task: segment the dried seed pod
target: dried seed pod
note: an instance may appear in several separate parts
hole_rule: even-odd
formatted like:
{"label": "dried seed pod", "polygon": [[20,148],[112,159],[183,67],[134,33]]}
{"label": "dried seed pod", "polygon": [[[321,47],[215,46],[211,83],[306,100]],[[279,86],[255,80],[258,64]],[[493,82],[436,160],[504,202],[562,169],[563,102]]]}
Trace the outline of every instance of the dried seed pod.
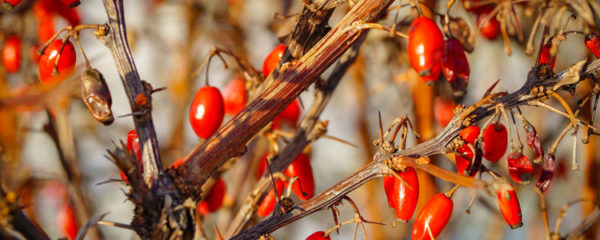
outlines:
{"label": "dried seed pod", "polygon": [[542,192],[545,192],[549,186],[552,180],[554,174],[555,164],[555,155],[552,153],[546,153],[544,156],[542,166],[542,171],[539,179],[536,185]]}
{"label": "dried seed pod", "polygon": [[542,157],[544,154],[543,150],[541,146],[540,140],[536,130],[534,126],[527,122],[524,126],[527,138],[527,143],[530,148],[534,151],[534,157],[533,162],[537,164],[538,164],[542,161]]}
{"label": "dried seed pod", "polygon": [[81,76],[82,83],[81,88],[81,93],[82,99],[88,109],[94,118],[106,125],[112,124],[114,120],[111,109],[112,101],[110,92],[105,80],[101,73],[97,69],[91,68],[87,68],[85,72]]}
{"label": "dried seed pod", "polygon": [[508,169],[510,176],[515,182],[523,184],[527,184],[531,181],[533,174],[533,167],[530,162],[528,158],[520,152],[513,152],[508,155],[507,159],[507,163]]}

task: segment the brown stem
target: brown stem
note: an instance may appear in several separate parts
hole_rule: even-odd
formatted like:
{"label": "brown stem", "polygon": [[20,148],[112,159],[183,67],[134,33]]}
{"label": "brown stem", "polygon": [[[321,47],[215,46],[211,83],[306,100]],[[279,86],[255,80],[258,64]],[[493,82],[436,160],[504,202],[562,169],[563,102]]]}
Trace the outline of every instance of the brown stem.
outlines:
{"label": "brown stem", "polygon": [[[123,0],[102,0],[108,16],[108,30],[107,35],[98,37],[110,50],[112,54],[124,87],[128,97],[132,112],[137,113],[132,116],[134,121],[142,153],[142,163],[144,167],[143,177],[146,183],[150,186],[164,174],[160,158],[157,138],[151,113],[151,95],[138,74],[128,43],[123,4]],[[148,103],[143,105],[137,104],[135,100],[138,95],[146,98]]]}
{"label": "brown stem", "polygon": [[[244,149],[247,142],[280,112],[288,105],[355,42],[366,32],[347,27],[358,22],[371,22],[380,18],[392,1],[388,0],[379,0],[377,1],[362,1],[356,4],[337,26],[327,33],[327,35],[302,57],[292,64],[288,63],[283,65],[277,78],[262,91],[258,97],[248,104],[246,108],[222,127],[209,139],[202,144],[197,145],[194,149],[186,158],[184,165],[186,171],[184,177],[186,184],[195,185],[201,185],[210,175],[230,158]],[[188,193],[195,196],[198,193]],[[268,77],[272,78],[274,73]]]}

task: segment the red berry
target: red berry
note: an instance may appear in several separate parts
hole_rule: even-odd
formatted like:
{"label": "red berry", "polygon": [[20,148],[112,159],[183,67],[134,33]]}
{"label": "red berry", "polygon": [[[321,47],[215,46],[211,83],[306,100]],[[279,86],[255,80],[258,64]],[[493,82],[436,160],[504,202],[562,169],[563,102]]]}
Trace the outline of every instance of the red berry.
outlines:
{"label": "red berry", "polygon": [[8,73],[15,73],[19,71],[21,63],[21,39],[17,36],[10,36],[5,42],[3,46],[1,51],[2,61],[3,65]]}
{"label": "red berry", "polygon": [[3,5],[6,9],[11,10],[22,2],[22,0],[3,0]]}
{"label": "red berry", "polygon": [[61,0],[61,2],[67,6],[69,6],[71,8],[77,7],[80,3],[80,1],[78,0]]}
{"label": "red berry", "polygon": [[38,63],[39,63],[40,57],[40,56],[37,52],[38,48],[39,50],[39,45],[35,44],[30,49],[29,57],[30,57],[33,62]]}
{"label": "red berry", "polygon": [[419,186],[418,177],[415,169],[411,167],[407,167],[403,172],[399,172],[398,175],[403,179],[395,178],[394,188],[396,200],[396,204],[395,209],[396,217],[405,221],[409,221],[412,216],[413,215],[417,205],[419,192]]}
{"label": "red berry", "polygon": [[453,111],[456,105],[456,103],[450,98],[444,98],[440,96],[439,96],[435,98],[434,103],[434,114],[436,122],[441,126],[444,127],[449,124],[454,115]]}
{"label": "red berry", "polygon": [[219,177],[216,182],[206,196],[197,206],[197,210],[200,215],[206,215],[209,213],[214,212],[219,209],[222,205],[226,190],[226,185],[224,181]]}
{"label": "red berry", "polygon": [[600,58],[600,36],[599,34],[594,32],[594,33],[587,34],[585,37],[585,44],[590,51],[597,57],[595,58]]}
{"label": "red berry", "polygon": [[326,237],[324,236],[325,232],[321,231],[317,231],[306,238],[306,240],[330,240],[330,237],[328,236]]}
{"label": "red berry", "polygon": [[78,226],[75,214],[73,208],[68,204],[64,204],[59,210],[57,217],[57,221],[58,227],[60,231],[61,236],[65,236],[70,239],[73,240],[76,238],[78,231]]}
{"label": "red berry", "polygon": [[492,162],[496,162],[500,160],[504,155],[506,151],[508,140],[506,127],[500,123],[498,124],[490,124],[484,129],[483,136],[484,145],[483,149],[484,157],[488,160]]}
{"label": "red berry", "polygon": [[388,202],[389,206],[395,209],[397,205],[397,193],[398,193],[395,188],[396,177],[393,175],[388,175],[384,176],[384,188]]}
{"label": "red berry", "polygon": [[446,225],[452,215],[453,205],[453,201],[444,194],[438,193],[429,200],[422,209],[415,221],[412,231],[412,239],[418,239],[422,240],[426,239],[430,239],[430,232],[433,237],[437,237]]}
{"label": "red berry", "polygon": [[490,40],[491,40],[495,39],[498,35],[499,33],[500,25],[498,21],[495,16],[491,17],[488,22],[484,22],[490,13],[492,12],[493,8],[492,6],[487,6],[483,8],[482,8],[481,12],[477,15],[477,23],[481,31],[481,34],[486,38]]}
{"label": "red berry", "polygon": [[182,158],[178,159],[172,163],[170,167],[176,169],[180,166],[183,165],[184,161],[184,160],[185,159]]}
{"label": "red berry", "polygon": [[[81,19],[77,10],[72,8],[67,5],[63,4],[55,4],[56,13],[62,17],[72,26],[76,26],[80,24],[81,23]],[[65,1],[69,1],[71,0],[67,0]]]}
{"label": "red berry", "polygon": [[266,77],[276,68],[284,54],[286,48],[286,44],[280,44],[275,47],[272,51],[265,59],[263,63],[262,72],[265,77]]}
{"label": "red berry", "polygon": [[457,174],[458,173],[462,175],[468,175],[469,166],[471,165],[471,160],[473,159],[474,155],[471,149],[467,144],[463,144],[462,146],[457,149],[457,153],[455,155],[455,161],[457,170]]}
{"label": "red berry", "polygon": [[410,28],[408,39],[408,44],[407,48],[409,59],[413,67],[425,82],[432,83],[438,79],[441,69],[441,60],[444,49],[444,42],[442,33],[434,21],[426,17],[418,17],[413,22]]}
{"label": "red berry", "polygon": [[531,181],[533,174],[533,168],[531,163],[527,157],[520,152],[513,152],[508,155],[507,160],[508,170],[511,177],[515,182],[523,184],[527,184]]}
{"label": "red berry", "polygon": [[497,196],[500,210],[505,220],[510,226],[513,230],[522,226],[522,217],[520,205],[517,197],[516,193],[513,188],[510,184],[503,184],[501,189],[497,190]]}
{"label": "red berry", "polygon": [[248,98],[248,94],[245,87],[246,83],[244,79],[239,77],[236,77],[228,83],[223,92],[225,113],[233,115],[237,114],[244,108],[247,103]]}
{"label": "red berry", "polygon": [[549,64],[550,68],[553,69],[555,64],[556,58],[555,56],[551,56],[550,50],[552,46],[551,42],[543,45],[540,54],[540,58],[538,64],[539,65],[545,64]]}
{"label": "red berry", "polygon": [[[39,73],[41,82],[47,84],[51,83],[55,83],[61,81],[73,73],[76,61],[76,55],[75,50],[73,44],[69,41],[65,42],[64,48],[63,45],[62,40],[58,39],[53,42],[45,49],[40,58],[39,67]],[[57,68],[58,74],[55,76],[52,75],[56,61],[57,56],[59,58]]]}
{"label": "red berry", "polygon": [[[275,206],[276,202],[276,197],[275,193],[272,188],[265,196],[262,201],[259,205],[257,209],[257,214],[262,217],[265,217],[269,215],[273,210]],[[277,180],[275,184],[277,192],[280,197],[283,192],[284,188],[285,188],[287,183],[281,180]]]}
{"label": "red berry", "polygon": [[52,17],[47,17],[40,21],[37,30],[38,37],[38,41],[44,43],[51,39],[55,32],[54,29],[54,18]]}
{"label": "red berry", "polygon": [[474,126],[474,125],[466,128],[459,132],[459,136],[463,138],[462,139],[474,145],[476,140],[480,133],[480,129],[478,126]]}
{"label": "red berry", "polygon": [[309,158],[304,153],[300,153],[296,159],[289,165],[285,171],[285,175],[291,178],[292,177],[297,176],[298,178],[294,183],[292,187],[295,194],[302,200],[306,200],[314,196],[315,188],[315,182],[312,167]]}
{"label": "red berry", "polygon": [[453,90],[455,95],[460,96],[464,95],[466,90],[469,79],[470,71],[469,63],[460,43],[457,39],[452,38],[445,41],[445,45],[444,52],[442,56],[442,60],[441,64],[444,75],[450,84]]}
{"label": "red berry", "polygon": [[198,90],[192,102],[189,114],[189,119],[192,127],[198,137],[205,139],[207,139],[217,131],[221,124],[224,116],[224,100],[218,88],[207,86],[209,87],[203,87]]}
{"label": "red berry", "polygon": [[274,118],[273,123],[273,127],[276,128],[280,128],[281,121],[285,121],[291,123],[293,127],[296,127],[297,123],[299,119],[301,110],[300,109],[300,103],[298,99],[296,99]]}
{"label": "red berry", "polygon": [[[140,166],[141,173],[143,173],[143,168],[141,156],[141,152],[139,143],[139,139],[137,135],[137,133],[135,129],[128,131],[126,146],[130,154],[134,154],[136,156]],[[128,178],[127,177],[123,171],[121,171],[121,179],[126,182],[128,182]]]}

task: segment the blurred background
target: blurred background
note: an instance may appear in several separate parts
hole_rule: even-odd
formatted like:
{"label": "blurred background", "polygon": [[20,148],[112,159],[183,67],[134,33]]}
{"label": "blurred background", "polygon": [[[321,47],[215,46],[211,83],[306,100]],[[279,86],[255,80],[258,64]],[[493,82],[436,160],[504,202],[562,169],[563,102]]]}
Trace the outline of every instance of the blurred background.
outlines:
{"label": "blurred background", "polygon": [[[297,15],[303,7],[302,1],[280,0],[237,0],[215,1],[169,0],[137,1],[124,1],[128,35],[133,56],[141,78],[156,87],[168,88],[153,95],[153,117],[165,167],[184,156],[201,141],[194,133],[186,117],[195,90],[204,86],[204,71],[209,71],[209,83],[221,89],[232,79],[242,74],[232,58],[227,58],[229,70],[217,58],[193,80],[191,76],[213,45],[231,50],[259,70],[270,51],[294,29]],[[535,55],[526,55],[524,46],[534,19],[526,14],[527,5],[515,5],[526,38],[520,43],[513,34],[510,39],[511,55],[505,54],[505,45],[501,36],[492,40],[477,36],[474,41],[474,50],[467,54],[471,71],[466,96],[454,97],[447,81],[441,79],[432,86],[424,85],[410,65],[406,52],[406,39],[391,36],[387,31],[372,30],[361,48],[358,60],[342,79],[320,120],[329,120],[328,134],[356,144],[358,148],[323,138],[312,144],[310,157],[316,181],[316,194],[321,192],[365,166],[372,158],[375,148],[371,142],[378,137],[378,111],[386,129],[396,117],[408,116],[425,138],[433,137],[442,127],[434,120],[433,99],[440,96],[468,106],[477,102],[496,80],[500,80],[494,91],[515,91],[521,86],[535,61]],[[61,196],[69,192],[56,147],[42,128],[49,118],[40,107],[26,110],[8,110],[17,121],[0,125],[0,131],[10,128],[17,133],[13,138],[2,137],[3,149],[10,145],[15,147],[9,155],[5,150],[2,179],[9,189],[19,186],[30,189],[28,207],[44,230],[54,239],[63,236],[57,224]],[[109,212],[105,220],[123,223],[131,222],[134,207],[125,197],[128,186],[119,181],[102,183],[110,179],[120,179],[119,170],[105,157],[107,148],[113,147],[114,142],[125,141],[128,131],[134,128],[131,117],[117,117],[112,125],[106,127],[93,119],[81,101],[75,96],[68,109],[68,118],[73,130],[82,179],[82,186],[88,198],[92,215]],[[538,196],[531,190],[534,184],[524,185],[513,183],[518,193],[523,215],[523,227],[513,230],[504,222],[497,207],[496,196],[461,187],[453,197],[454,205],[452,218],[438,239],[539,239],[545,235]],[[550,226],[554,226],[562,206],[571,201],[583,198],[597,200],[598,177],[586,173],[598,164],[596,140],[585,146],[579,141],[574,153],[573,136],[569,136],[558,146],[555,178],[545,195]],[[419,207],[409,223],[395,222],[394,210],[388,207],[381,179],[373,180],[350,194],[366,219],[387,224],[383,226],[366,224],[368,239],[409,239],[411,227],[423,201],[433,194],[450,190],[453,185],[423,173]],[[91,29],[80,32],[81,44],[92,65],[104,75],[112,95],[114,116],[128,115],[131,111],[110,51],[96,39]],[[215,227],[224,231],[256,181],[250,178],[241,186],[228,184],[223,208],[207,216],[204,227],[208,237],[215,240]],[[282,228],[271,234],[276,239],[304,239],[314,231],[331,229],[334,225],[330,210],[323,210]],[[553,113],[535,107],[521,107],[526,117],[537,129],[546,150],[569,121]],[[560,71],[590,55],[583,43],[583,35],[571,35],[559,46],[555,71]],[[8,32],[18,32],[35,37],[35,29],[31,11],[25,10],[18,14],[4,10],[2,16],[2,27]],[[3,74],[8,93],[27,85],[38,84],[36,63],[25,63],[20,74]],[[85,0],[76,9],[83,24],[103,24],[107,19],[101,0]],[[570,207],[559,230],[562,236],[575,227],[593,209],[593,205],[585,203]],[[399,31],[405,34],[415,13],[404,2],[398,1],[393,5],[403,6],[389,12],[382,25],[391,26],[397,14]],[[131,230],[100,225],[99,229],[105,239],[138,239]],[[237,161],[250,161],[253,167],[267,147],[258,136],[248,152]],[[454,16],[464,18],[472,32],[477,33],[476,16],[464,10],[460,1],[449,12]],[[333,234],[331,239],[351,239],[354,232],[353,223],[340,228],[339,234]],[[349,9],[345,3],[336,9],[329,22],[334,27]],[[434,164],[455,172],[454,164],[445,156],[435,156]],[[314,90],[311,86],[300,96],[304,109],[312,103]],[[339,220],[344,221],[353,217],[352,207],[344,203]],[[506,162],[502,161],[488,165],[508,177]],[[225,182],[231,182],[239,171],[234,167],[222,175]],[[562,94],[573,105],[584,93],[578,91],[574,95]],[[82,54],[78,51],[76,76],[83,72]],[[55,30],[69,25],[63,18],[55,17]],[[583,30],[581,22],[574,19],[566,29]],[[570,170],[572,154],[582,167],[577,171]],[[478,194],[469,214],[464,213],[473,194]],[[446,1],[438,1],[437,12],[445,13]],[[409,134],[407,147],[414,146],[417,142],[413,134]],[[418,117],[415,113],[420,107],[429,118]],[[525,146],[524,153],[531,159],[532,151]],[[539,33],[533,42],[537,53]],[[250,225],[262,221],[256,215]],[[564,24],[568,16],[557,20]],[[523,139],[522,126],[517,125]],[[536,165],[536,180],[540,166]],[[358,240],[363,238],[359,228]],[[14,26],[24,26],[21,31]]]}

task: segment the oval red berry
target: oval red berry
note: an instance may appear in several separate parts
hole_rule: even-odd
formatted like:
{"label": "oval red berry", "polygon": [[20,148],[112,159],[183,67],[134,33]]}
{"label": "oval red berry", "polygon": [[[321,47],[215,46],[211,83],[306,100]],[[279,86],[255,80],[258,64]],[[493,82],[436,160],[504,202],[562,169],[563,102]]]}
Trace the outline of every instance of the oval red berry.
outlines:
{"label": "oval red berry", "polygon": [[220,178],[218,178],[214,185],[206,196],[197,206],[197,210],[200,215],[206,215],[209,213],[217,211],[222,205],[223,201],[226,191],[226,185],[224,181]]}
{"label": "oval red berry", "polygon": [[496,162],[500,160],[504,155],[506,151],[508,142],[507,131],[504,125],[500,123],[501,124],[490,124],[484,129],[483,136],[484,145],[483,149],[484,157],[488,160],[492,162]]}
{"label": "oval red berry", "polygon": [[441,60],[444,49],[444,42],[442,33],[434,21],[426,17],[417,17],[412,23],[409,31],[407,51],[412,66],[425,82],[431,83],[437,80],[441,71]]}
{"label": "oval red berry", "polygon": [[453,201],[445,195],[441,193],[438,193],[431,198],[425,205],[419,214],[413,226],[412,233],[412,239],[430,239],[430,232],[433,237],[437,237],[441,232],[448,222],[452,214],[453,206]]}
{"label": "oval red berry", "polygon": [[311,164],[309,158],[304,153],[300,153],[296,159],[291,163],[285,171],[285,175],[291,178],[292,177],[297,176],[298,178],[292,186],[294,193],[302,200],[306,200],[314,196],[315,188],[315,181]]}
{"label": "oval red berry", "polygon": [[228,83],[223,92],[225,113],[235,115],[241,111],[247,104],[248,96],[245,86],[247,84],[243,78],[236,77]]}
{"label": "oval red berry", "polygon": [[[61,39],[52,42],[44,51],[40,57],[40,61],[38,66],[40,78],[41,82],[46,84],[51,83],[55,83],[63,80],[71,74],[73,73],[76,61],[76,55],[73,44],[69,41],[65,42],[64,47]],[[52,75],[55,65],[56,64],[57,68],[57,75]],[[58,57],[58,64],[55,63]]]}
{"label": "oval red berry", "polygon": [[1,50],[2,62],[4,67],[8,73],[15,73],[19,71],[21,64],[21,39],[17,36],[9,36],[6,40]]}
{"label": "oval red berry", "polygon": [[510,184],[506,184],[501,187],[501,189],[497,190],[497,196],[500,210],[505,220],[509,226],[513,229],[518,228],[522,226],[522,215],[520,205],[515,191]]}
{"label": "oval red berry", "polygon": [[196,93],[191,105],[189,115],[189,120],[193,129],[198,137],[205,139],[207,139],[217,131],[223,121],[224,113],[224,100],[218,88],[208,86],[200,88]]}
{"label": "oval red berry", "polygon": [[262,70],[263,75],[266,77],[276,68],[284,54],[286,48],[286,44],[279,44],[281,45],[277,45],[265,59],[263,63]]}

